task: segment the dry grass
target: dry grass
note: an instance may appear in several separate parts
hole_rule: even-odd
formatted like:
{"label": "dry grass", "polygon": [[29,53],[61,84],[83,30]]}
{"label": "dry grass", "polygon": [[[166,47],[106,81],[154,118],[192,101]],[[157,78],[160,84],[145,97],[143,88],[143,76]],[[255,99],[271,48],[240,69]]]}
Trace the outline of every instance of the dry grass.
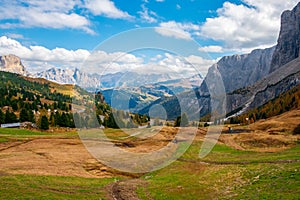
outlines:
{"label": "dry grass", "polygon": [[44,175],[67,176],[73,176],[89,178],[104,177],[112,177],[121,174],[101,164],[90,155],[79,139],[57,138],[34,138],[28,140],[7,142],[1,144],[0,155],[0,171],[11,174],[25,174]]}
{"label": "dry grass", "polygon": [[239,127],[237,126],[232,129],[239,129],[240,134],[224,134],[220,137],[220,141],[225,144],[239,150],[249,150],[261,152],[276,152],[284,150],[293,147],[300,137],[292,134],[293,131],[297,126],[300,122],[300,110],[292,110],[294,111],[287,112],[281,115],[265,120],[261,120],[257,122],[246,127]]}

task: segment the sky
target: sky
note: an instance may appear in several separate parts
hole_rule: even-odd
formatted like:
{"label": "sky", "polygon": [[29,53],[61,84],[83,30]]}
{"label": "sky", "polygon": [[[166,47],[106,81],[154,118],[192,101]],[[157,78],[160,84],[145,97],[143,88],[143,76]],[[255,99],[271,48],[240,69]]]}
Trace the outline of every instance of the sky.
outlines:
{"label": "sky", "polygon": [[110,73],[127,70],[138,69],[147,73],[152,72],[159,72],[166,68],[174,69],[178,73],[191,74],[193,70],[186,70],[192,65],[204,76],[207,72],[208,68],[222,56],[235,54],[250,53],[253,49],[270,47],[276,44],[280,28],[280,16],[283,11],[292,9],[299,2],[295,0],[210,0],[132,0],[128,1],[120,0],[61,0],[57,1],[49,0],[0,0],[0,55],[13,54],[19,56],[26,67],[30,72],[38,72],[52,67],[67,68],[82,68],[89,72]]}

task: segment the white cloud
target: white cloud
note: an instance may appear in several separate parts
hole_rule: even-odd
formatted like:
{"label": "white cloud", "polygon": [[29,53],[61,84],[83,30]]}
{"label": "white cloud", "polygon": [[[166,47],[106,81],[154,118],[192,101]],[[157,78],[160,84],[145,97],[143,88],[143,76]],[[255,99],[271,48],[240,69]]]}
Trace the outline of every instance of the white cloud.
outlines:
{"label": "white cloud", "polygon": [[200,30],[200,26],[190,23],[180,23],[173,21],[169,21],[167,22],[163,22],[159,24],[159,27],[155,28],[156,32],[164,36],[178,38],[176,39],[192,40],[192,34]]}
{"label": "white cloud", "polygon": [[[60,48],[49,49],[42,46],[32,46],[26,47],[19,42],[3,35],[0,39],[0,55],[13,54],[19,56],[26,67],[31,72],[38,72],[55,66],[63,69],[76,67],[88,73],[97,73],[101,74],[106,73],[113,73],[123,71],[134,71],[142,73],[165,73],[171,75],[186,77],[192,76],[199,72],[203,75],[207,74],[207,69],[216,61],[212,60],[207,60],[201,57],[193,55],[182,57],[167,53],[163,54],[158,54],[149,59],[123,52],[114,52],[110,53],[98,50],[91,53],[88,51],[83,49],[71,50]],[[149,60],[149,62],[145,62],[145,60]]]}
{"label": "white cloud", "polygon": [[116,7],[113,1],[107,0],[86,0],[85,5],[85,7],[91,11],[94,15],[102,15],[110,18],[129,19],[133,18],[134,17],[128,14],[128,13],[121,10]]}
{"label": "white cloud", "polygon": [[226,48],[235,48],[239,49],[246,48],[255,48],[259,46],[270,46],[275,44],[277,39],[280,26],[280,15],[284,10],[293,8],[299,0],[293,0],[289,1],[283,0],[242,0],[247,5],[237,5],[226,1],[221,8],[217,10],[217,17],[213,18],[208,18],[201,28],[200,35],[215,40],[224,42]]}
{"label": "white cloud", "polygon": [[17,41],[6,37],[5,35],[0,38],[0,55],[14,54],[18,56],[27,64],[30,71],[36,71],[36,67],[40,67],[45,65],[46,62],[52,65],[58,65],[62,67],[78,67],[82,61],[90,55],[89,51],[81,49],[75,50],[68,50],[61,48],[56,48],[51,50],[41,46],[34,46],[26,47]]}
{"label": "white cloud", "polygon": [[87,15],[87,10],[94,15],[101,15],[109,18],[128,19],[134,18],[126,12],[122,11],[115,6],[114,2],[107,0],[61,0],[57,1],[51,0],[20,0],[16,1],[6,0],[2,0],[0,8],[0,28],[6,29],[23,27],[38,27],[60,29],[66,28],[82,30],[90,34],[95,34],[95,32],[90,28],[92,24]]}
{"label": "white cloud", "polygon": [[176,4],[176,9],[179,10],[181,9],[181,6],[178,4]]}
{"label": "white cloud", "polygon": [[156,2],[164,2],[166,0],[156,0]]}
{"label": "white cloud", "polygon": [[22,34],[10,33],[6,33],[5,35],[10,38],[15,39],[24,39],[24,36]]}
{"label": "white cloud", "polygon": [[[2,35],[0,38],[0,55],[13,54],[20,57],[26,64],[30,71],[35,72],[42,69],[45,70],[46,67],[52,66],[56,66],[60,68],[78,68],[82,67],[82,69],[88,72],[93,72],[91,67],[98,67],[93,69],[95,73],[99,69],[103,69],[109,66],[117,66],[116,70],[120,70],[133,67],[135,65],[143,63],[143,59],[135,56],[134,55],[121,52],[107,53],[103,51],[95,51],[92,55],[89,51],[82,49],[72,50],[68,50],[63,48],[59,48],[49,49],[42,46],[36,46],[24,47],[20,42]],[[94,66],[83,66],[81,65],[87,60],[85,64],[94,64]]]}
{"label": "white cloud", "polygon": [[212,45],[210,46],[199,47],[198,50],[201,52],[216,53],[220,53],[224,52],[224,51],[223,47],[219,46]]}
{"label": "white cloud", "polygon": [[157,55],[152,59],[150,60],[154,61],[149,63],[144,66],[145,72],[151,71],[155,71],[158,73],[166,73],[174,77],[190,77],[200,73],[202,75],[206,75],[209,67],[216,62],[214,61],[216,60],[209,60],[205,59],[202,57],[194,55],[183,57],[167,53],[166,52],[163,56],[161,55]]}
{"label": "white cloud", "polygon": [[188,62],[192,64],[195,69],[200,72],[202,76],[206,76],[207,72],[209,68],[210,67],[218,61],[216,60],[211,60],[205,59],[199,56],[191,55],[187,57],[184,58],[188,61]]}
{"label": "white cloud", "polygon": [[139,11],[138,13],[140,16],[142,20],[143,21],[149,23],[156,23],[157,21],[158,16],[157,15],[154,11],[149,11],[149,9],[144,5],[142,5],[142,11]]}
{"label": "white cloud", "polygon": [[0,26],[2,28],[32,27],[52,28],[59,29],[63,28],[80,29],[90,34],[94,34],[94,31],[89,28],[91,24],[89,20],[84,16],[82,16],[73,12],[74,5],[80,5],[80,0],[64,0],[58,1],[46,0],[23,0],[19,1],[3,0],[2,4],[0,8],[0,20],[14,20],[11,22],[1,23]]}

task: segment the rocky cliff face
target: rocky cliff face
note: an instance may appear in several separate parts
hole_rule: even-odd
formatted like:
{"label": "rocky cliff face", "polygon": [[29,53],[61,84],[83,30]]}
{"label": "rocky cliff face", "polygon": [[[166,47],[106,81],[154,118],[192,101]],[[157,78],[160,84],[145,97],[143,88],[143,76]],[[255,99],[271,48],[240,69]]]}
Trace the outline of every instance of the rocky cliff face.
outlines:
{"label": "rocky cliff face", "polygon": [[266,103],[272,99],[289,90],[300,83],[300,67],[299,69],[300,62],[300,58],[297,58],[268,75],[264,78],[253,85],[243,89],[237,90],[227,95],[227,110],[230,111],[242,109],[242,111],[249,109],[258,107]]}
{"label": "rocky cliff face", "polygon": [[45,71],[37,73],[34,77],[40,78],[44,78],[48,80],[57,82],[61,84],[75,84],[80,86],[84,88],[98,88],[100,84],[99,80],[91,75],[85,73],[80,71],[81,70],[75,69],[76,70],[68,69],[52,68]]}
{"label": "rocky cliff face", "polygon": [[281,28],[278,40],[278,43],[272,59],[270,72],[272,72],[291,61],[299,57],[300,41],[300,3],[291,11],[284,11],[281,17]]}
{"label": "rocky cliff face", "polygon": [[5,71],[13,73],[21,74],[22,75],[26,75],[28,74],[25,69],[25,68],[22,63],[19,57],[9,54],[11,55],[6,55],[0,56],[0,69],[1,71]]}
{"label": "rocky cliff face", "polygon": [[65,69],[52,68],[45,71],[41,72],[40,72],[35,75],[35,77],[40,78],[44,78],[48,80],[54,81],[60,83],[71,84],[75,84],[76,82],[76,81],[73,77],[73,71],[68,69],[64,70]]}
{"label": "rocky cliff face", "polygon": [[[258,49],[253,51],[249,54],[240,55],[228,56],[223,57],[218,63],[212,66],[212,68],[217,68],[222,77],[224,84],[226,92],[230,92],[236,90],[236,89],[245,87],[253,84],[264,77],[269,73],[271,64],[271,60],[275,47],[265,49]],[[208,73],[214,73],[215,70],[210,69]]]}

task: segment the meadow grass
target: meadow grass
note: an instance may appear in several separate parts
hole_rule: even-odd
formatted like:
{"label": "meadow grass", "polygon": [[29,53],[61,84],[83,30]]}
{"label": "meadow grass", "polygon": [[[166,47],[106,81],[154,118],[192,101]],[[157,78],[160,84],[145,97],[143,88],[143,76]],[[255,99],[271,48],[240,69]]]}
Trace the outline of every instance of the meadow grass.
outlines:
{"label": "meadow grass", "polygon": [[[146,180],[147,184],[137,188],[137,193],[141,199],[160,199],[179,199],[191,200],[198,199],[300,199],[300,162],[288,163],[276,163],[276,161],[285,160],[293,160],[295,161],[300,159],[300,143],[296,144],[291,148],[280,152],[272,153],[237,150],[222,144],[217,144],[212,151],[207,157],[200,159],[198,155],[202,144],[199,140],[194,142],[181,158],[163,169],[145,174],[140,178]],[[104,179],[100,179],[73,177],[46,176],[24,175],[13,175],[0,172],[0,199],[104,199],[107,192],[106,186],[114,181],[114,178]],[[21,139],[25,137],[45,137],[58,135],[58,133],[53,133],[23,130],[21,129],[0,129],[0,142],[6,142],[12,137]],[[120,130],[109,129],[104,132],[113,138],[115,133],[117,137],[121,136]],[[66,134],[72,136],[77,134],[72,132]],[[230,161],[232,164],[223,164]],[[270,163],[265,163],[269,161],[273,161]],[[247,162],[245,165],[241,162]]]}
{"label": "meadow grass", "polygon": [[113,182],[115,180],[112,178],[99,179],[93,178],[65,177],[55,176],[46,176],[24,175],[13,175],[1,174],[0,177],[1,186],[0,189],[0,199],[98,199],[105,199],[105,188],[108,184]]}
{"label": "meadow grass", "polygon": [[[141,199],[148,199],[149,194],[154,199],[235,199],[296,199],[300,198],[300,162],[290,163],[263,163],[268,161],[289,160],[300,160],[300,143],[290,149],[276,153],[261,153],[257,152],[236,150],[224,145],[217,144],[206,158],[202,159],[198,158],[198,154],[201,146],[201,142],[195,142],[183,156],[185,160],[177,161],[165,168],[158,171],[150,173],[142,177],[148,181],[148,186],[145,188],[138,188],[137,192]],[[204,164],[199,161],[215,162],[220,164]],[[235,164],[221,164],[223,162],[233,162],[238,162]],[[251,161],[246,164],[241,164],[245,161]]]}

